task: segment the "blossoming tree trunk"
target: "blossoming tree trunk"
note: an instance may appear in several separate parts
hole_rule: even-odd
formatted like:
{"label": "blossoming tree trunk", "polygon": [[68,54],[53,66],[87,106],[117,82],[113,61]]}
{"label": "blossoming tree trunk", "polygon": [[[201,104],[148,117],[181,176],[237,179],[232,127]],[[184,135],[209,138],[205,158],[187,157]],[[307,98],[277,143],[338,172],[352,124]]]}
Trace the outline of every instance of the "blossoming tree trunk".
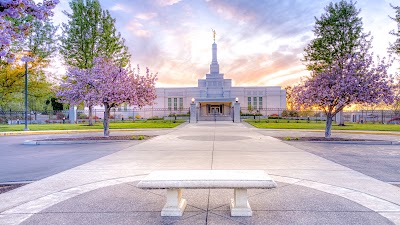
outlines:
{"label": "blossoming tree trunk", "polygon": [[93,126],[93,106],[91,105],[89,105],[89,126]]}
{"label": "blossoming tree trunk", "polygon": [[109,127],[110,110],[111,108],[109,104],[107,103],[105,103],[104,106],[104,118],[103,123],[104,131],[104,135],[105,137],[109,137],[110,132]]}
{"label": "blossoming tree trunk", "polygon": [[329,115],[328,113],[326,123],[325,134],[325,138],[329,138],[331,137],[331,133],[332,121],[333,117],[330,113]]}

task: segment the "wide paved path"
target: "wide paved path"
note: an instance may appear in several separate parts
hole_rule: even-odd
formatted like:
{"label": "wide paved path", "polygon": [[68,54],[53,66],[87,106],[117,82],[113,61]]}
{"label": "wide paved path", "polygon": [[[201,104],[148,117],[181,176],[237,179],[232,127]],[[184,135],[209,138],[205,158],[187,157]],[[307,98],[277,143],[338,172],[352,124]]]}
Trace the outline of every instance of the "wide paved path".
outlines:
{"label": "wide paved path", "polygon": [[[66,171],[0,195],[0,224],[181,224],[400,224],[400,189],[362,174],[353,170],[286,144],[276,139],[261,134],[241,124],[234,124],[230,122],[201,122],[196,124],[189,124],[169,133]],[[186,190],[183,195],[188,201],[188,207],[182,218],[160,218],[159,213],[165,201],[165,191],[146,191],[135,188],[135,184],[143,177],[152,171],[161,169],[261,169],[267,171],[278,183],[278,188],[271,190],[251,190],[249,201],[254,211],[253,218],[233,218],[229,216],[229,199],[233,194],[233,190]]]}

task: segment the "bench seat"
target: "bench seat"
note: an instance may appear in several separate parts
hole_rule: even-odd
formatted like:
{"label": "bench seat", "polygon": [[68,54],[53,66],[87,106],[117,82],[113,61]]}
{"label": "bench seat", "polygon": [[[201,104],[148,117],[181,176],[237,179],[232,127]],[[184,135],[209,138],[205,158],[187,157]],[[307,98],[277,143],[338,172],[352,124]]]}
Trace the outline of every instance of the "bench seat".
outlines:
{"label": "bench seat", "polygon": [[138,183],[137,187],[143,189],[167,189],[167,202],[162,211],[161,212],[161,216],[182,216],[187,203],[185,199],[182,198],[182,189],[234,189],[234,197],[231,201],[231,216],[251,216],[252,212],[248,202],[247,189],[265,189],[274,188],[278,185],[262,170],[162,170],[151,172],[148,176]]}

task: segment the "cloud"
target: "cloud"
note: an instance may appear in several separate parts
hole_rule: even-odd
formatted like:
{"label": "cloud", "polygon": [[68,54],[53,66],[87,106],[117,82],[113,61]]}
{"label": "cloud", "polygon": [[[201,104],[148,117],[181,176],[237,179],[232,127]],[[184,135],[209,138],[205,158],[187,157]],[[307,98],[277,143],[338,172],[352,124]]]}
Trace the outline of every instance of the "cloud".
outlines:
{"label": "cloud", "polygon": [[156,0],[157,4],[164,7],[166,6],[170,6],[178,3],[182,0]]}
{"label": "cloud", "polygon": [[136,15],[135,18],[143,20],[150,20],[154,18],[159,14],[156,13],[140,13]]}
{"label": "cloud", "polygon": [[112,11],[119,11],[126,12],[130,12],[132,11],[131,8],[126,5],[118,3],[116,4],[109,9]]}
{"label": "cloud", "polygon": [[151,36],[151,32],[149,30],[143,29],[143,24],[135,20],[133,20],[126,25],[126,29],[130,31],[134,34],[139,37],[149,37]]}

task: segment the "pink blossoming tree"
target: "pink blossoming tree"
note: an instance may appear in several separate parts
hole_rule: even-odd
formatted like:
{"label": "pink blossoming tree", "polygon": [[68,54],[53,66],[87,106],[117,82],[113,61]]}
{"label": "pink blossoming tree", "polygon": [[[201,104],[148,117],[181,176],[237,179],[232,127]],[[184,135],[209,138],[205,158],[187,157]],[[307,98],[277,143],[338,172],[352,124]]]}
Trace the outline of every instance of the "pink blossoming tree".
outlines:
{"label": "pink blossoming tree", "polygon": [[15,55],[10,51],[10,47],[13,41],[21,40],[27,36],[32,26],[29,22],[19,24],[15,22],[17,18],[18,19],[28,16],[32,16],[39,20],[44,20],[49,17],[53,15],[52,9],[58,4],[59,0],[45,0],[41,3],[35,4],[34,0],[1,0],[0,3],[0,59],[5,59],[9,62],[15,61]]}
{"label": "pink blossoming tree", "polygon": [[392,88],[394,80],[392,76],[387,73],[387,70],[392,63],[381,60],[378,64],[374,64],[372,57],[364,51],[339,59],[334,62],[323,71],[306,78],[300,85],[294,87],[293,91],[294,95],[294,100],[297,106],[310,107],[317,107],[324,111],[327,116],[325,134],[325,138],[330,138],[332,122],[333,117],[345,107],[354,104],[376,104],[382,102],[389,104],[393,102],[393,93]]}
{"label": "pink blossoming tree", "polygon": [[149,69],[146,70],[146,75],[140,76],[139,66],[136,73],[118,66],[111,60],[100,57],[94,59],[94,64],[93,68],[87,69],[82,69],[72,68],[68,70],[66,78],[61,85],[61,88],[57,95],[67,102],[74,104],[82,102],[93,104],[99,104],[104,106],[104,118],[103,122],[104,128],[104,136],[108,137],[110,133],[109,128],[110,109],[124,103],[141,107],[153,104],[155,97],[156,99],[155,82],[157,79],[157,74],[154,75],[150,73]]}

